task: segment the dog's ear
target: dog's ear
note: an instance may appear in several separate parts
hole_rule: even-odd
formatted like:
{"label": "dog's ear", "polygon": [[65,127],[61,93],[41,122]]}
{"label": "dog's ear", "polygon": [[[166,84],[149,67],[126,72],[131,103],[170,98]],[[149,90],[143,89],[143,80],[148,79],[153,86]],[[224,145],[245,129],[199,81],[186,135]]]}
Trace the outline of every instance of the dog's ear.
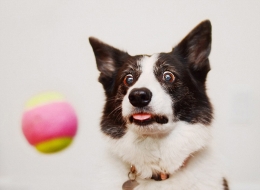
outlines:
{"label": "dog's ear", "polygon": [[95,56],[98,70],[103,74],[106,76],[111,77],[118,66],[122,65],[123,60],[129,55],[127,53],[119,50],[97,39],[93,37],[91,37],[90,36],[89,41],[93,49]]}
{"label": "dog's ear", "polygon": [[199,81],[203,83],[205,82],[207,74],[210,69],[210,67],[208,57],[210,53],[211,47],[211,24],[209,20],[207,20],[202,22],[198,25],[173,49],[173,52],[179,54],[184,62],[187,63],[193,76]]}
{"label": "dog's ear", "polygon": [[122,65],[125,59],[129,56],[128,53],[124,52],[113,47],[93,37],[89,37],[89,41],[93,49],[95,55],[97,67],[100,72],[99,80],[103,85],[103,86],[106,91],[107,92],[111,90],[113,83],[113,78],[117,69],[118,68]]}

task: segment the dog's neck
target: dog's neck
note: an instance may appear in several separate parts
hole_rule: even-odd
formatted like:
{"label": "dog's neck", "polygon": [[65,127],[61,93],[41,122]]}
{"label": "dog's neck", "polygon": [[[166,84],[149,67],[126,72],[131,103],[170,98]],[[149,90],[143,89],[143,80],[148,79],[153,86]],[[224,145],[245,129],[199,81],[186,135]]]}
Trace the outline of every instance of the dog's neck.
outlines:
{"label": "dog's neck", "polygon": [[[150,178],[156,181],[161,181],[165,180],[169,178],[170,174],[165,173],[162,172],[158,173],[153,173],[152,177]],[[136,179],[136,175],[137,171],[135,166],[133,165],[131,165],[129,173],[128,172],[128,176],[130,180],[134,180]],[[184,161],[180,168],[178,170],[182,169],[186,167],[189,161],[192,157],[193,153],[192,155],[188,156]],[[130,175],[132,175],[132,177],[129,176]],[[134,179],[133,177],[134,175]]]}
{"label": "dog's neck", "polygon": [[137,176],[142,179],[151,178],[154,173],[164,173],[169,175],[173,174],[177,171],[182,167],[186,165],[187,160],[191,157],[193,153],[203,148],[207,145],[210,138],[210,128],[200,124],[190,124],[183,122],[178,122],[174,129],[169,135],[162,138],[142,137],[130,130],[127,131],[125,135],[121,138],[112,140],[112,151],[119,156],[122,160],[130,165],[135,165],[137,172]]}

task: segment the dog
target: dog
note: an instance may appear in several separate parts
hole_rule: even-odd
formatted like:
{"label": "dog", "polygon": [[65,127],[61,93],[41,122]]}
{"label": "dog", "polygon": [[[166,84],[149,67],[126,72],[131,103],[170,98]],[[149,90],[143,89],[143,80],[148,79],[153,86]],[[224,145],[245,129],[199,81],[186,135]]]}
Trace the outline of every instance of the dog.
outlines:
{"label": "dog", "polygon": [[211,125],[213,118],[213,109],[206,92],[206,77],[210,70],[209,57],[211,49],[211,24],[208,19],[199,24],[177,45],[168,53],[160,53],[149,55],[140,55],[132,56],[93,37],[89,38],[95,56],[97,67],[100,73],[99,81],[103,86],[106,98],[101,121],[101,130],[109,140],[112,150],[129,169],[122,178],[127,180],[118,180],[118,189],[154,190],[228,190],[228,183],[215,157],[211,144]]}

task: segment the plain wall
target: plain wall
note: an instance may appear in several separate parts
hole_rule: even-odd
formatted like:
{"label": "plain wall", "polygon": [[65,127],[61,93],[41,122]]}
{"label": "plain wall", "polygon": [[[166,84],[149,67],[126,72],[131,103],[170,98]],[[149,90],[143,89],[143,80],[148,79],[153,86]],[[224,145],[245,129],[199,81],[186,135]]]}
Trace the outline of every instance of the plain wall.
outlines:
{"label": "plain wall", "polygon": [[[151,0],[142,1],[138,0],[125,1],[117,0],[78,0],[74,1],[64,0],[48,0],[44,1],[26,0],[22,1],[0,0],[0,152],[0,190],[72,190],[94,189],[99,182],[98,175],[102,170],[102,164],[106,158],[102,156],[105,151],[105,142],[99,130],[99,122],[104,98],[102,86],[97,82],[98,72],[96,68],[93,52],[88,42],[88,36],[94,36],[116,47],[127,51],[131,54],[150,54],[160,52],[168,52],[194,27],[203,20],[210,19],[213,26],[213,40],[210,58],[212,69],[208,76],[208,93],[215,108],[214,137],[228,175],[232,190],[260,190],[260,116],[259,59],[260,41],[260,1],[255,0],[243,1],[230,0],[226,1],[198,1],[186,0],[182,1],[168,0],[161,1]],[[21,119],[25,102],[33,96],[44,91],[56,91],[62,93],[75,108],[79,119],[79,129],[72,145],[64,151],[51,155],[46,155],[39,153],[26,142],[21,130]]]}

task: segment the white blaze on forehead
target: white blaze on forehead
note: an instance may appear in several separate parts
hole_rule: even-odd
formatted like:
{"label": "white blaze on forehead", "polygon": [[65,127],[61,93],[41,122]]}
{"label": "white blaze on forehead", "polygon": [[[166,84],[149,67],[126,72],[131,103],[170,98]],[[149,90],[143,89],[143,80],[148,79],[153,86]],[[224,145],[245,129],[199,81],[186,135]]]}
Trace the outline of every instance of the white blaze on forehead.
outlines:
{"label": "white blaze on forehead", "polygon": [[155,77],[154,72],[154,68],[156,61],[157,63],[158,58],[158,54],[155,54],[150,57],[146,56],[145,56],[140,60],[139,60],[138,64],[140,65],[141,69],[141,74],[138,80],[132,88],[139,88],[144,87],[151,86],[151,83],[156,81],[158,82]]}
{"label": "white blaze on forehead", "polygon": [[171,119],[173,118],[172,103],[172,101],[170,96],[163,88],[157,79],[154,73],[155,68],[157,60],[158,60],[158,54],[155,54],[151,56],[145,56],[141,58],[138,62],[140,66],[141,70],[141,74],[135,84],[129,88],[127,93],[123,100],[123,104],[122,106],[123,112],[123,116],[128,116],[132,114],[132,111],[134,107],[132,105],[129,101],[128,97],[132,89],[137,88],[145,88],[149,89],[152,93],[152,97],[151,101],[148,106],[153,110],[154,114],[166,115],[167,116]]}

